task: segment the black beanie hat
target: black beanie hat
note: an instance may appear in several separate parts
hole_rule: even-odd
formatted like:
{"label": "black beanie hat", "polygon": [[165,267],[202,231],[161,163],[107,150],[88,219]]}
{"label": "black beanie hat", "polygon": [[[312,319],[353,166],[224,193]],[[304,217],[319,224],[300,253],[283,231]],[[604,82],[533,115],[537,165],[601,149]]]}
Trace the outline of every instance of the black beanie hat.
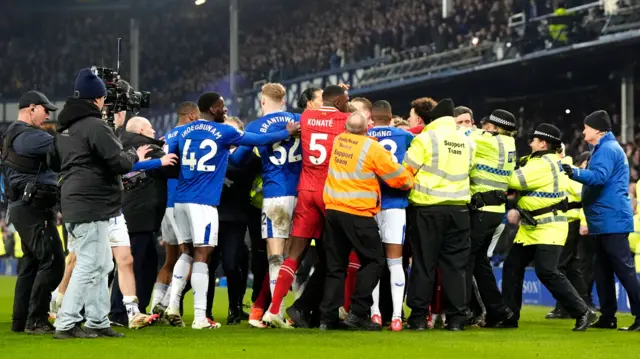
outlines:
{"label": "black beanie hat", "polygon": [[453,117],[454,115],[454,104],[452,100],[447,98],[440,101],[429,113],[429,120],[432,121],[442,117],[448,117],[446,116]]}
{"label": "black beanie hat", "polygon": [[556,127],[550,124],[546,123],[542,123],[536,128],[534,132],[530,137],[533,138],[538,138],[541,140],[543,140],[555,145],[561,145],[562,141],[561,140],[561,134],[560,130]]}
{"label": "black beanie hat", "polygon": [[585,118],[584,124],[592,128],[602,132],[611,131],[612,125],[609,116],[607,112],[603,110],[599,110],[592,113]]}
{"label": "black beanie hat", "polygon": [[492,112],[492,113],[485,121],[493,124],[507,131],[516,131],[516,122],[515,118],[513,114],[505,110],[497,109]]}

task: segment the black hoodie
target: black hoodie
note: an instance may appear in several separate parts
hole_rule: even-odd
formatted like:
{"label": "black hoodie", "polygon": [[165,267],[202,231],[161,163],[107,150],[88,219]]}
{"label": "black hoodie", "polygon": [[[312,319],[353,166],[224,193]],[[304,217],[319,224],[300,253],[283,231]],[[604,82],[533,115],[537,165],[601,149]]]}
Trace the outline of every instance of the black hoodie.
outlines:
{"label": "black hoodie", "polygon": [[[124,191],[123,204],[123,211],[129,232],[154,232],[159,230],[166,206],[167,198],[167,178],[178,178],[179,170],[179,166],[170,166],[168,167],[161,167],[153,170],[145,171],[146,178],[141,182],[131,188]],[[163,148],[164,142],[159,140],[142,135],[123,131],[120,137],[124,150],[135,149],[143,145],[150,145],[151,151],[147,154],[147,158],[158,159],[165,155]]]}
{"label": "black hoodie", "polygon": [[61,191],[61,212],[66,223],[83,223],[108,220],[121,214],[123,188],[121,175],[130,172],[137,159],[135,151],[124,152],[121,144],[113,131],[101,117],[98,107],[88,100],[69,98],[58,116],[58,133],[55,139],[55,150],[49,159],[49,164],[52,169],[60,173]]}

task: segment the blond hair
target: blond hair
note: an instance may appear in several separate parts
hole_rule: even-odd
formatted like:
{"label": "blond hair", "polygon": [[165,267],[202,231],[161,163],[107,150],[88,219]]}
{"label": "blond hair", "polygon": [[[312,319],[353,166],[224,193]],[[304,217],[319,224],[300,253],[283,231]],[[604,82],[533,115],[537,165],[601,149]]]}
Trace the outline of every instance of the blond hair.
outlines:
{"label": "blond hair", "polygon": [[286,90],[282,84],[276,83],[268,83],[262,86],[262,95],[267,97],[273,101],[278,102],[282,102],[286,94]]}
{"label": "blond hair", "polygon": [[235,124],[239,130],[244,131],[244,123],[238,117],[232,116],[231,117],[227,117],[225,120],[225,123],[230,125]]}
{"label": "blond hair", "polygon": [[394,116],[392,122],[394,127],[405,126],[410,127],[409,122],[401,117],[399,116]]}

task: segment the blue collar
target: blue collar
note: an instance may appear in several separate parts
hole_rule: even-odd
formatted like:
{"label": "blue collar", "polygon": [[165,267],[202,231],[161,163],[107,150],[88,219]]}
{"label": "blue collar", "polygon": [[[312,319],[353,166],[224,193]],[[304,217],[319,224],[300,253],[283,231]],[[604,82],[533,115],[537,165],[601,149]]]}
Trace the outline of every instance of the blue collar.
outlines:
{"label": "blue collar", "polygon": [[590,149],[592,149],[592,151],[595,151],[596,150],[607,142],[613,141],[617,141],[615,137],[612,132],[609,131],[601,138],[595,146],[591,145],[589,145]]}

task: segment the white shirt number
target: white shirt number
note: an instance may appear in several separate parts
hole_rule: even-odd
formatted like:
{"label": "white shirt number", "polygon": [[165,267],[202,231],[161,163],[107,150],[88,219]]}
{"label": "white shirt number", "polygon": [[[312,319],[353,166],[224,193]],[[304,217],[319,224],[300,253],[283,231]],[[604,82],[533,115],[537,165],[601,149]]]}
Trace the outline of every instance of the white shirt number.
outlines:
{"label": "white shirt number", "polygon": [[273,144],[274,155],[270,156],[269,159],[274,165],[283,165],[287,162],[292,163],[301,161],[302,157],[302,154],[295,155],[296,150],[300,147],[300,138],[295,138],[294,143],[290,148],[288,154],[286,149],[281,145],[281,142],[277,142]]}
{"label": "white shirt number", "polygon": [[310,151],[319,151],[320,155],[317,157],[311,155],[309,157],[312,163],[316,165],[320,165],[326,160],[327,156],[327,152],[326,148],[322,145],[315,141],[322,140],[328,140],[328,134],[312,133],[310,139]]}
{"label": "white shirt number", "polygon": [[379,143],[388,150],[391,154],[394,162],[398,164],[398,160],[395,154],[397,150],[397,143],[394,141],[390,139],[385,139],[379,142]]}
{"label": "white shirt number", "polygon": [[207,165],[206,162],[213,158],[217,152],[217,146],[216,142],[210,139],[206,139],[200,143],[199,149],[209,148],[209,152],[207,153],[198,160],[196,158],[196,152],[189,152],[189,148],[191,143],[191,139],[187,139],[184,146],[183,151],[182,149],[183,155],[181,160],[182,166],[189,166],[190,170],[192,171],[196,170],[202,172],[211,172],[215,171],[216,167],[215,165]]}

